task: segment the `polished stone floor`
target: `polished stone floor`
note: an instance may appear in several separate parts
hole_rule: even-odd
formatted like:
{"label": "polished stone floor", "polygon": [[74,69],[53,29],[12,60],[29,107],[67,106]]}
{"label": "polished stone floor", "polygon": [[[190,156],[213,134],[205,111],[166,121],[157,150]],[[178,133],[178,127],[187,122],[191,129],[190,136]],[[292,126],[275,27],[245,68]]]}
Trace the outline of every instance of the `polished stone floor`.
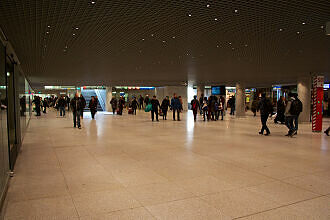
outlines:
{"label": "polished stone floor", "polygon": [[151,122],[149,113],[139,112],[137,116],[128,115],[116,116],[108,114],[98,113],[95,120],[91,120],[88,113],[82,123],[82,130],[74,129],[72,125],[72,117],[69,113],[65,118],[60,118],[56,112],[51,112],[44,116],[31,120],[15,170],[15,175],[11,180],[6,203],[5,219],[135,219],[189,219],[307,219],[330,219],[330,165],[329,138],[319,133],[312,133],[310,125],[300,125],[299,135],[293,138],[285,137],[287,130],[283,125],[276,125],[270,121],[271,137],[257,135],[261,125],[258,117],[235,118],[228,115],[224,121],[204,122],[200,119],[194,124],[191,113],[185,114],[181,122],[171,120],[156,122]]}

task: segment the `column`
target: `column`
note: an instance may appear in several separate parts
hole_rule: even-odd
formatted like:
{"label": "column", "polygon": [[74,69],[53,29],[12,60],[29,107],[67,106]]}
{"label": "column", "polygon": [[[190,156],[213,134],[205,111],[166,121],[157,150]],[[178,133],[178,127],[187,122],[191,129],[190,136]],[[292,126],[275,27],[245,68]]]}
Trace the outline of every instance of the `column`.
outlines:
{"label": "column", "polygon": [[203,94],[204,94],[205,86],[203,85],[197,85],[197,98],[199,99],[202,93]]}
{"label": "column", "polygon": [[298,97],[301,101],[303,105],[303,110],[299,116],[299,121],[302,122],[310,122],[310,115],[311,97],[311,81],[310,77],[302,77],[298,79],[297,85],[297,89]]}
{"label": "column", "polygon": [[105,107],[107,112],[112,112],[112,108],[110,102],[112,98],[112,87],[106,87],[106,94]]}
{"label": "column", "polygon": [[236,86],[236,101],[235,103],[236,113],[235,113],[237,117],[241,117],[245,116],[245,88],[241,83],[237,83]]}

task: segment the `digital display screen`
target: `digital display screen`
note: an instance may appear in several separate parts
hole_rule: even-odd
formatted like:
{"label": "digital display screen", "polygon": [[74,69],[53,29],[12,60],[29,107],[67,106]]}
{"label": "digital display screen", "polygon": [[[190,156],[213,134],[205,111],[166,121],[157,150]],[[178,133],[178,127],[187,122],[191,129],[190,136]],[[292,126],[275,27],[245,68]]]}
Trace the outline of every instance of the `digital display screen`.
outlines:
{"label": "digital display screen", "polygon": [[211,91],[212,95],[220,95],[220,86],[212,86]]}

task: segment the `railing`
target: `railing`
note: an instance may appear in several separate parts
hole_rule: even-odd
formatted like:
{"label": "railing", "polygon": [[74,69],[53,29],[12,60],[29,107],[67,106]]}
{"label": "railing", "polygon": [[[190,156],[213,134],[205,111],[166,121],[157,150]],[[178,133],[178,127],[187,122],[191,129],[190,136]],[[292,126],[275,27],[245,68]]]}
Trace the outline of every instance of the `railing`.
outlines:
{"label": "railing", "polygon": [[101,93],[98,89],[94,89],[95,92],[98,98],[100,104],[103,111],[106,111],[105,106],[105,102],[104,98]]}

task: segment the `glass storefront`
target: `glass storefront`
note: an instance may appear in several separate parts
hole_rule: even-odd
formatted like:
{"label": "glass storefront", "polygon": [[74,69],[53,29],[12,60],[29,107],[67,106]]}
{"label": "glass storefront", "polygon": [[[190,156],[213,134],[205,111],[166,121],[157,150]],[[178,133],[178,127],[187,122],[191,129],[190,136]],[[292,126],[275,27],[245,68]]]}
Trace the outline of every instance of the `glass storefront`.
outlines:
{"label": "glass storefront", "polygon": [[[9,177],[9,171],[14,169],[15,162],[26,130],[32,113],[31,110],[31,88],[19,66],[11,57],[7,56],[8,51],[6,51],[6,47],[0,42],[0,112],[1,110],[0,119],[0,209],[5,194]],[[10,51],[11,55],[14,51]]]}

